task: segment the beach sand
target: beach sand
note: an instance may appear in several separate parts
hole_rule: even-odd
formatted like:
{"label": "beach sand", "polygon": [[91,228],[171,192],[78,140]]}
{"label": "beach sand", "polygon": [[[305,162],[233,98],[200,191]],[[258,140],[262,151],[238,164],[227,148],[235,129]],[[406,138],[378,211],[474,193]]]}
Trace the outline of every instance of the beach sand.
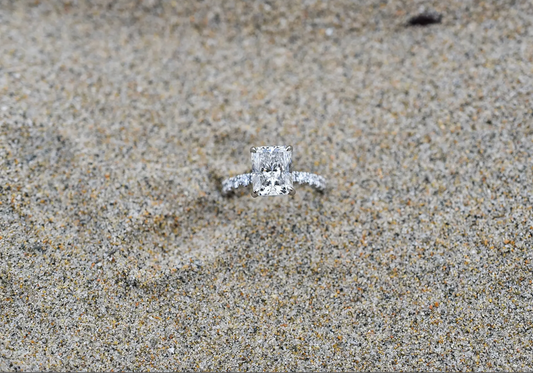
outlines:
{"label": "beach sand", "polygon": [[[528,1],[247,1],[126,1],[0,2],[0,371],[84,370],[333,371],[533,370],[533,4]],[[325,175],[329,189],[323,194],[299,185],[295,197],[250,198],[249,190],[229,197],[221,195],[221,180],[250,170],[249,148],[253,145],[294,145],[293,169]],[[408,26],[410,18],[427,13],[437,22],[426,26]]]}

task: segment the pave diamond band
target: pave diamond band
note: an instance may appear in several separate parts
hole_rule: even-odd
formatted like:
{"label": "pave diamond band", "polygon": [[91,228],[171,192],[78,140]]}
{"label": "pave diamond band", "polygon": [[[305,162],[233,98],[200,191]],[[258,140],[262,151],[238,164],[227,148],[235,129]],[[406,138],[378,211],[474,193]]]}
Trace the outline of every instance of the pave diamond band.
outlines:
{"label": "pave diamond band", "polygon": [[293,185],[294,183],[310,185],[321,191],[325,190],[326,186],[326,181],[324,177],[312,173],[291,171],[293,146],[265,146],[261,147],[251,147],[252,172],[229,178],[223,181],[222,186],[222,193],[227,194],[241,187],[245,187],[252,184],[252,197],[265,196],[291,195],[295,193]]}
{"label": "pave diamond band", "polygon": [[324,190],[326,186],[326,182],[325,178],[319,175],[311,173],[305,172],[292,172],[294,182],[301,184],[307,184],[316,188],[319,190]]}
{"label": "pave diamond band", "polygon": [[[321,191],[325,190],[326,184],[325,178],[319,175],[305,172],[292,172],[293,183],[303,184],[307,184],[316,188]],[[224,180],[222,184],[222,191],[225,195],[241,187],[246,187],[252,183],[252,173],[243,174],[233,177]]]}
{"label": "pave diamond band", "polygon": [[242,187],[246,187],[251,183],[251,179],[252,173],[247,173],[249,174],[243,174],[233,177],[227,179],[223,181],[222,186],[222,192],[225,194],[229,193],[232,191],[237,189],[242,186]]}

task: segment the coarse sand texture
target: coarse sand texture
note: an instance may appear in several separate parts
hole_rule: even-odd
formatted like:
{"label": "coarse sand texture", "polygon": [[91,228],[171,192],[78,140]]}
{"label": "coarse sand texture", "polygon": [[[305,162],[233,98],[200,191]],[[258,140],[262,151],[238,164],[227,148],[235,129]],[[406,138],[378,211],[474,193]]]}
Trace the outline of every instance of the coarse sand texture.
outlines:
{"label": "coarse sand texture", "polygon": [[[533,371],[533,1],[506,1],[330,0],[70,1],[0,0],[0,371],[466,371]],[[221,182],[227,177],[251,172],[250,146],[293,145],[291,169],[323,175],[329,183],[324,193],[299,184],[295,196],[250,197],[251,188],[224,197]]]}

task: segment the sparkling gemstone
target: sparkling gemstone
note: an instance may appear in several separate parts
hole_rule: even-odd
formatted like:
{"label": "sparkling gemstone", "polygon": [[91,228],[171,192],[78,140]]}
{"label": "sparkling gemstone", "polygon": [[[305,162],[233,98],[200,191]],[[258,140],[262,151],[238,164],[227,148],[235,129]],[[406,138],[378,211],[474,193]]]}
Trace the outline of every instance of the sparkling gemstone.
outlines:
{"label": "sparkling gemstone", "polygon": [[252,173],[253,193],[259,196],[266,196],[287,195],[293,190],[293,181],[290,169],[292,158],[292,148],[285,146],[265,146],[256,148],[251,152],[252,166]]}

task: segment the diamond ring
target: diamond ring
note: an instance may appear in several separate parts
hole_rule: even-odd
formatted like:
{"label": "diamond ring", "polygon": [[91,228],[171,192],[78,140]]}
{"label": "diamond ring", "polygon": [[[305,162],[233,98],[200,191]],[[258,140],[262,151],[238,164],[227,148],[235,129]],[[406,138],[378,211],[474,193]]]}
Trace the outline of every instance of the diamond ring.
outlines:
{"label": "diamond ring", "polygon": [[227,194],[240,187],[245,187],[252,184],[252,197],[265,196],[292,195],[296,192],[293,187],[293,183],[308,184],[321,191],[325,190],[326,184],[325,178],[312,173],[291,171],[292,156],[293,146],[262,146],[251,148],[252,173],[243,174],[224,180],[222,184],[222,193]]}

